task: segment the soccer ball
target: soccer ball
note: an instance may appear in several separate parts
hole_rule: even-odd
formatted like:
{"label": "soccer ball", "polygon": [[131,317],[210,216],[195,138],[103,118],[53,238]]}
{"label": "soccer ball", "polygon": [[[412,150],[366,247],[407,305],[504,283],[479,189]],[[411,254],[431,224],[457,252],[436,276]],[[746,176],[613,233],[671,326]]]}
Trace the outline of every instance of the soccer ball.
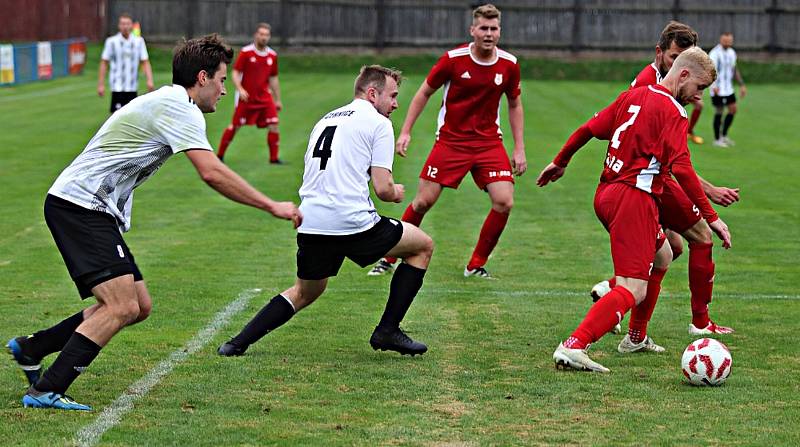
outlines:
{"label": "soccer ball", "polygon": [[709,338],[702,338],[694,341],[688,345],[683,354],[682,359],[682,371],[689,383],[699,386],[715,386],[722,385],[730,375],[732,364],[732,358],[729,349],[722,343],[717,340]]}

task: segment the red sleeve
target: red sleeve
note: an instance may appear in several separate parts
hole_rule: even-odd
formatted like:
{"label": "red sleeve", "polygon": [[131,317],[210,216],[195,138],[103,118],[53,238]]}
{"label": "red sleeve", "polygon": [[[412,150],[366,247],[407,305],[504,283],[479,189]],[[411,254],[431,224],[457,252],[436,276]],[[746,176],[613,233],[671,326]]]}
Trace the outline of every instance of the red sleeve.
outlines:
{"label": "red sleeve", "polygon": [[273,59],[272,71],[269,77],[278,76],[278,58],[277,54],[272,55]]}
{"label": "red sleeve", "polygon": [[697,206],[707,223],[711,223],[715,221],[719,218],[706,196],[698,179],[690,160],[688,152],[683,152],[672,162],[672,173],[691,201]]}
{"label": "red sleeve", "polygon": [[520,67],[518,63],[514,63],[511,67],[510,72],[510,81],[507,86],[505,93],[509,99],[513,99],[517,97],[521,94],[521,87],[520,82],[521,78],[520,71]]}
{"label": "red sleeve", "polygon": [[561,150],[554,159],[553,163],[563,168],[567,167],[567,166],[574,154],[590,140],[593,136],[587,122],[576,130],[569,138]]}
{"label": "red sleeve", "polygon": [[448,54],[444,54],[437,62],[431,70],[426,79],[427,84],[434,89],[438,89],[450,78],[452,70],[452,64]]}
{"label": "red sleeve", "polygon": [[613,130],[614,122],[617,112],[618,106],[626,96],[628,92],[623,92],[613,103],[594,115],[586,124],[592,133],[593,137],[603,140],[610,140]]}
{"label": "red sleeve", "polygon": [[234,64],[234,69],[240,72],[243,72],[245,67],[246,59],[247,58],[243,55],[246,53],[240,51],[240,52]]}

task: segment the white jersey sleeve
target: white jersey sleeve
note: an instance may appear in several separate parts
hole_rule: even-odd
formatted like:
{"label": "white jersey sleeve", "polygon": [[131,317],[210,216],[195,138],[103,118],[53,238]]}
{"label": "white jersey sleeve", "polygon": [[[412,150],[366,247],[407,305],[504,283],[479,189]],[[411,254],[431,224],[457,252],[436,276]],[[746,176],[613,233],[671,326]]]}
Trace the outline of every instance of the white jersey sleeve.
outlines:
{"label": "white jersey sleeve", "polygon": [[158,133],[163,137],[164,141],[171,149],[173,154],[192,149],[198,149],[213,150],[207,138],[206,131],[206,123],[201,111],[193,103],[187,101],[186,104],[173,102],[167,102],[162,105],[161,116],[153,122]]}
{"label": "white jersey sleeve", "polygon": [[107,37],[105,41],[101,57],[102,60],[109,61],[113,58],[113,49],[114,45],[111,37]]}
{"label": "white jersey sleeve", "polygon": [[143,61],[149,60],[149,56],[144,39],[140,37],[139,36],[140,52],[139,58],[140,62]]}
{"label": "white jersey sleeve", "polygon": [[387,119],[377,127],[372,144],[372,157],[371,166],[384,168],[392,172],[394,155],[394,134],[391,121]]}

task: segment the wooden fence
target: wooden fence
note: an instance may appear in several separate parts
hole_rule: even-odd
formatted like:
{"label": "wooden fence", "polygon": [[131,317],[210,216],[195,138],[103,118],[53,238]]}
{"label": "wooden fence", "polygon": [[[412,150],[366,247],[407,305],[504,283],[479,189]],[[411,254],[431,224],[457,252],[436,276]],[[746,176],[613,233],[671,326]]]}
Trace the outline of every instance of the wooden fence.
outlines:
{"label": "wooden fence", "polygon": [[[113,0],[108,0],[107,27],[109,34],[115,31],[117,14],[128,12],[141,23],[144,37],[153,42],[173,42],[181,38],[217,32],[235,44],[249,41],[257,22],[266,21],[273,25],[273,45],[281,47],[314,47],[325,46],[382,48],[393,47],[447,47],[469,40],[468,27],[475,2],[449,0]],[[694,27],[700,35],[702,47],[712,47],[721,31],[734,31],[737,50],[777,53],[800,53],[800,0],[531,0],[499,1],[495,2],[502,12],[502,46],[512,49],[532,49],[582,51],[644,50],[653,48],[659,32],[668,20],[677,19]]]}

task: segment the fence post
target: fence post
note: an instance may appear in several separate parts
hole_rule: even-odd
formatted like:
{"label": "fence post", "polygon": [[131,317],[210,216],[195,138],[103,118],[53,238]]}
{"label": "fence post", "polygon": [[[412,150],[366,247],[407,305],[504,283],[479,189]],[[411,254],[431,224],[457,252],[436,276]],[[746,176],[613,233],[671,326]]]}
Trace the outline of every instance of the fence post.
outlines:
{"label": "fence post", "polygon": [[280,0],[280,12],[279,10],[280,23],[278,28],[280,32],[280,42],[283,47],[288,47],[290,44],[290,39],[291,27],[289,23],[291,15],[290,14],[290,8],[291,6],[289,0]]}
{"label": "fence post", "polygon": [[572,39],[570,47],[572,52],[578,52],[582,48],[581,23],[581,18],[583,10],[581,4],[581,0],[574,0],[572,11],[573,11],[573,16]]}
{"label": "fence post", "polygon": [[778,41],[777,20],[782,11],[778,6],[777,0],[772,0],[770,6],[765,9],[765,11],[769,17],[769,40],[765,48],[769,53],[774,54],[778,53],[781,49]]}
{"label": "fence post", "polygon": [[681,10],[682,12],[681,4],[681,0],[674,0],[671,12],[673,21],[674,20],[679,21],[679,17]]}
{"label": "fence post", "polygon": [[385,9],[386,7],[385,0],[375,0],[376,15],[375,44],[377,51],[381,52],[384,48],[385,44],[386,12]]}

